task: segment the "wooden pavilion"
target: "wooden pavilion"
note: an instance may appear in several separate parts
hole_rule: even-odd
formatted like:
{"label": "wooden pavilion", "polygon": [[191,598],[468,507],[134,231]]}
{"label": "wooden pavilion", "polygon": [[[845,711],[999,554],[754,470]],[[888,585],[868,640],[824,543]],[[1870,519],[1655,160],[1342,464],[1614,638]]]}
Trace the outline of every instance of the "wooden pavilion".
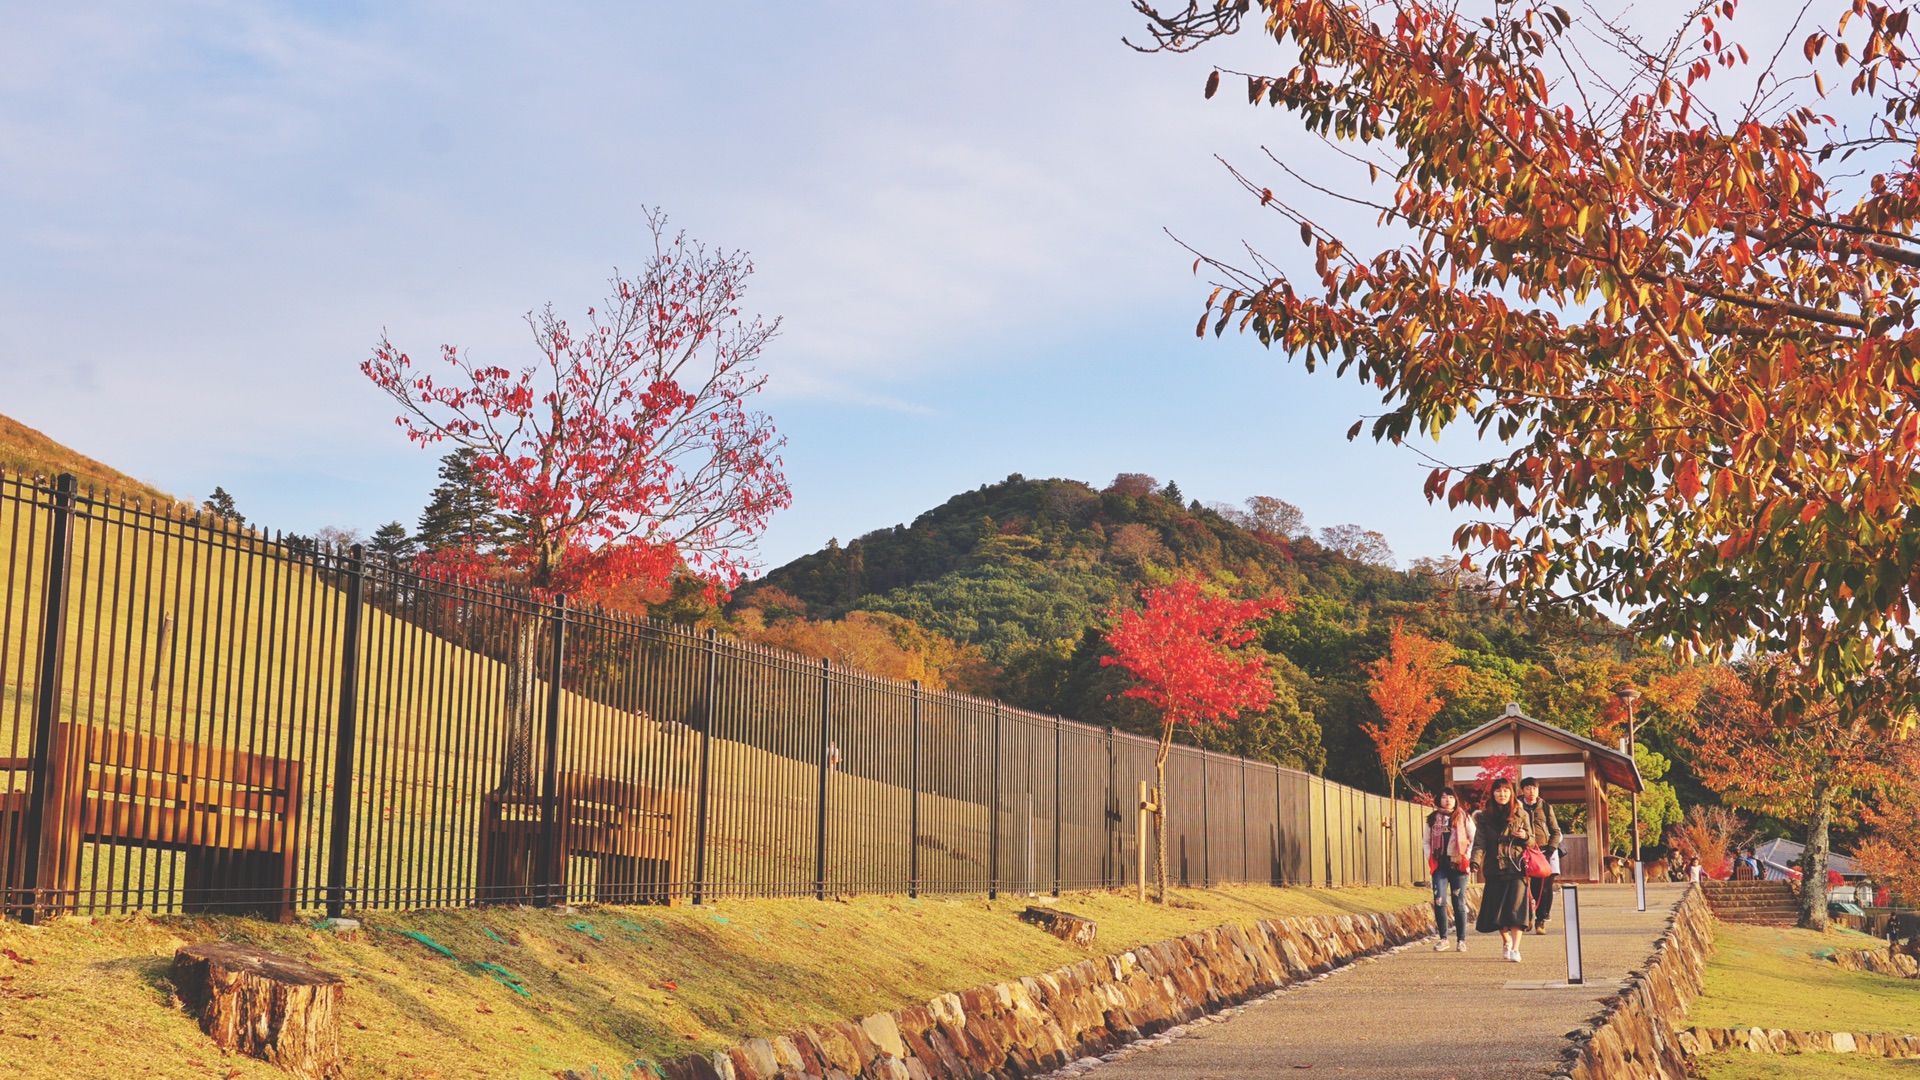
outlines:
{"label": "wooden pavilion", "polygon": [[1571,881],[1600,882],[1606,845],[1608,807],[1605,790],[1609,785],[1637,793],[1643,789],[1641,778],[1630,754],[1525,715],[1517,703],[1509,703],[1502,716],[1411,759],[1402,769],[1405,776],[1434,794],[1444,786],[1466,787],[1478,783],[1485,761],[1503,755],[1516,766],[1515,780],[1531,776],[1539,781],[1542,799],[1557,806],[1584,806],[1592,836],[1567,832],[1563,841],[1562,877]]}

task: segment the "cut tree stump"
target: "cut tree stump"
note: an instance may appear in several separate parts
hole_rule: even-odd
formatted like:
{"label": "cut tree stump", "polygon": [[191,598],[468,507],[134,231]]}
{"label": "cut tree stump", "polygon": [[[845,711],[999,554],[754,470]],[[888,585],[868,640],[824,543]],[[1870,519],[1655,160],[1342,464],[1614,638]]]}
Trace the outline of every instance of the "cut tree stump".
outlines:
{"label": "cut tree stump", "polygon": [[173,963],[172,980],[181,998],[198,1013],[200,1026],[220,1048],[265,1060],[307,1080],[336,1080],[343,1075],[339,1046],[339,1025],[346,987],[342,979],[303,962],[253,946],[230,942],[214,942],[179,948]]}
{"label": "cut tree stump", "polygon": [[1020,915],[1021,920],[1043,929],[1066,942],[1086,948],[1093,947],[1097,931],[1097,923],[1093,920],[1049,908],[1035,906],[1026,908]]}

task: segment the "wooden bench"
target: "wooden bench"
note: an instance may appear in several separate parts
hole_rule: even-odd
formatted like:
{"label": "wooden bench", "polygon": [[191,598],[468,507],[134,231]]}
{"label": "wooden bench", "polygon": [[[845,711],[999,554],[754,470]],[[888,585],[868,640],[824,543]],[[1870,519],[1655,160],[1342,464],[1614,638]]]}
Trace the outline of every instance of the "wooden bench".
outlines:
{"label": "wooden bench", "polygon": [[[55,728],[50,751],[50,774],[42,821],[38,881],[42,905],[55,912],[73,907],[79,898],[85,843],[141,846],[185,853],[184,875],[177,882],[186,912],[250,913],[291,920],[303,777],[299,762],[124,730],[60,722]],[[0,817],[25,816],[26,792],[7,795]],[[23,853],[26,838],[19,827],[11,831],[9,849]],[[17,771],[31,762],[12,760]]]}
{"label": "wooden bench", "polygon": [[[557,795],[561,858],[556,894],[565,896],[568,874],[566,862],[585,855],[596,864],[593,901],[614,904],[669,903],[673,899],[671,886],[682,881],[685,815],[681,798],[636,783],[579,773],[561,773]],[[539,866],[542,798],[494,793],[482,797],[478,900],[489,903],[532,903],[544,876]]]}

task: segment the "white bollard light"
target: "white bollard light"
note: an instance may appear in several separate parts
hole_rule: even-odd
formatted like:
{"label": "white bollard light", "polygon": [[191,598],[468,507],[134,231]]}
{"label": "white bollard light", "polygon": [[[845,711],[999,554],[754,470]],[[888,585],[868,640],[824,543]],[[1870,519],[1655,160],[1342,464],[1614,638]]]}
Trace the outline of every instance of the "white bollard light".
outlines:
{"label": "white bollard light", "polygon": [[1644,864],[1640,861],[1636,860],[1633,867],[1637,900],[1637,912],[1646,912],[1646,890],[1644,872]]}
{"label": "white bollard light", "polygon": [[1572,985],[1583,985],[1584,979],[1580,933],[1581,927],[1577,885],[1561,885],[1561,901],[1568,969],[1567,984]]}

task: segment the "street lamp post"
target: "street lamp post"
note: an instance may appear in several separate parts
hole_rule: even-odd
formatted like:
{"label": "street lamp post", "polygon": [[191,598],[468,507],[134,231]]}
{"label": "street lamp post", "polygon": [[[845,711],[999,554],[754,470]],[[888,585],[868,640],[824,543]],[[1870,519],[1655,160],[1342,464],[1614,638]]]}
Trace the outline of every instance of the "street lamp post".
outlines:
{"label": "street lamp post", "polygon": [[[1637,900],[1637,911],[1646,911],[1644,872],[1642,857],[1638,810],[1638,790],[1633,790],[1631,794],[1631,826],[1633,857],[1633,868]],[[1627,708],[1629,726],[1628,757],[1637,763],[1637,729],[1635,719],[1634,705],[1641,696],[1637,688],[1630,684],[1625,684],[1615,692]]]}

